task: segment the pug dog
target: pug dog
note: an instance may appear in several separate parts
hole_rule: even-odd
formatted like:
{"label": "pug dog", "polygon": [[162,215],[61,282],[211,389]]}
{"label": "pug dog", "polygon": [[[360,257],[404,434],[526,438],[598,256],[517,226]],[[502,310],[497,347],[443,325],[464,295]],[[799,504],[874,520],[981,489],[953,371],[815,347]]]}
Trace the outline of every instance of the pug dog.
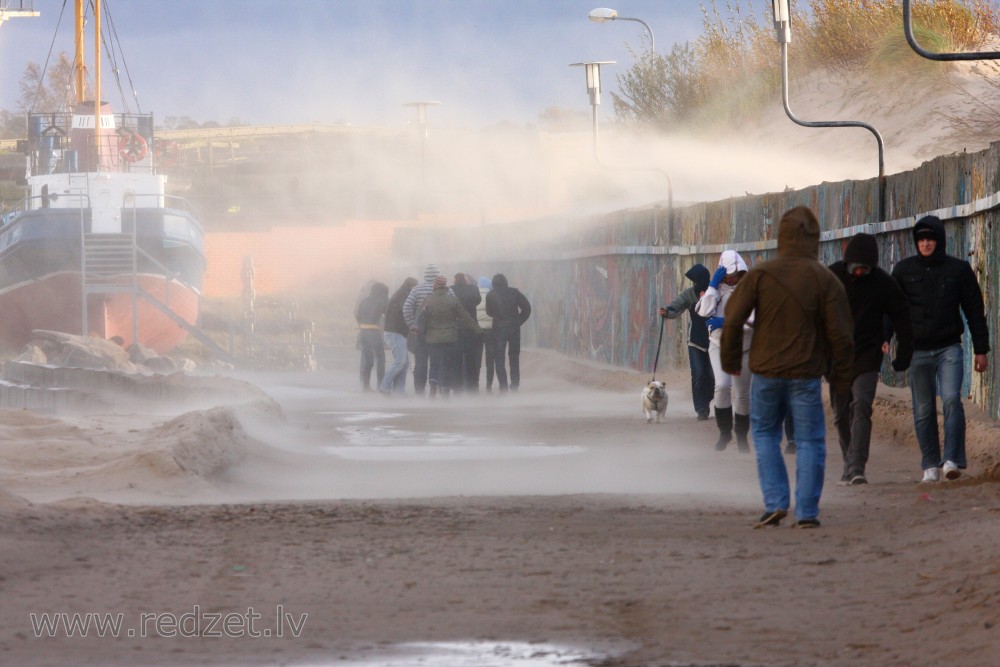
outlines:
{"label": "pug dog", "polygon": [[653,423],[654,419],[657,424],[662,422],[668,403],[668,398],[664,382],[653,380],[643,389],[641,397],[642,409],[646,419],[646,423]]}

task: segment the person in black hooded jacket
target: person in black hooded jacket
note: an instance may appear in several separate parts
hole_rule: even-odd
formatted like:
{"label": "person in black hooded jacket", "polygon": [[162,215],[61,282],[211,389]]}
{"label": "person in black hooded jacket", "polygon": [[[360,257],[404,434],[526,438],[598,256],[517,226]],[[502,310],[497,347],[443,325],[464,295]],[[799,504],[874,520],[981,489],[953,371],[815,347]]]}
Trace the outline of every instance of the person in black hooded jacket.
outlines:
{"label": "person in black hooded jacket", "polygon": [[382,322],[388,303],[388,286],[379,282],[373,282],[369,294],[359,304],[356,311],[356,318],[359,328],[358,347],[361,351],[360,374],[361,385],[364,391],[371,391],[371,370],[375,367],[377,377],[376,388],[382,382],[385,369],[385,360],[382,330]]}
{"label": "person in black hooded jacket", "polygon": [[698,421],[709,420],[711,402],[714,394],[715,379],[708,352],[709,342],[709,334],[705,318],[697,314],[695,307],[698,301],[708,288],[711,276],[708,269],[703,264],[695,264],[684,274],[694,284],[685,289],[668,305],[659,309],[660,316],[667,319],[675,319],[687,311],[690,317],[688,343],[689,363],[692,380],[692,398]]}
{"label": "person in black hooded jacket", "polygon": [[840,484],[866,484],[865,468],[869,456],[872,425],[872,409],[884,354],[889,348],[884,322],[888,317],[897,338],[896,354],[891,367],[898,373],[909,368],[913,350],[913,339],[909,304],[899,285],[890,274],[878,267],[879,251],[876,237],[865,232],[854,236],[845,248],[843,259],[830,265],[830,269],[844,285],[854,323],[854,359],[852,384],[847,392],[831,392],[831,400],[844,466]]}
{"label": "person in black hooded jacket", "polygon": [[[914,352],[909,372],[916,435],[922,454],[923,482],[938,482],[943,468],[946,479],[957,479],[966,466],[965,435],[965,418],[961,395],[964,373],[964,356],[962,350],[962,337],[967,323],[973,346],[975,372],[983,373],[988,367],[989,339],[982,291],[972,267],[966,261],[947,255],[944,225],[936,216],[924,216],[913,226],[913,236],[918,254],[899,261],[892,273],[909,301],[914,335]],[[944,420],[944,460],[938,434],[936,395],[941,395]]]}
{"label": "person in black hooded jacket", "polygon": [[[487,294],[485,304],[487,314],[493,318],[493,328],[495,343],[495,354],[496,376],[501,394],[507,392],[509,387],[512,391],[517,391],[519,384],[520,327],[526,322],[531,313],[531,307],[526,297],[518,289],[509,287],[508,280],[504,274],[498,273],[492,278],[492,290]],[[509,356],[510,373],[508,382],[508,375],[505,365],[505,350]]]}

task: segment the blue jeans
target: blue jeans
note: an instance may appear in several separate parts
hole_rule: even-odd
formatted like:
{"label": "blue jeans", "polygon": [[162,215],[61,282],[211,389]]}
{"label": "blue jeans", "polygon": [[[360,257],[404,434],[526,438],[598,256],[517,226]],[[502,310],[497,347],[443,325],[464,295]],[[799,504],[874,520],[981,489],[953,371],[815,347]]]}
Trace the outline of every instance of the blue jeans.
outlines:
{"label": "blue jeans", "polygon": [[700,414],[709,412],[711,402],[714,395],[714,375],[708,352],[689,345],[689,363],[692,381],[692,397],[695,411]]}
{"label": "blue jeans", "polygon": [[382,382],[379,387],[379,391],[383,393],[396,393],[401,395],[405,394],[406,375],[409,364],[409,360],[407,348],[407,338],[400,334],[392,332],[384,332],[383,336],[385,344],[390,349],[393,361],[386,371]]}
{"label": "blue jeans", "polygon": [[942,464],[941,447],[938,432],[936,396],[941,395],[944,418],[944,460],[953,462],[960,468],[966,468],[965,434],[966,426],[964,410],[961,399],[964,364],[961,344],[928,351],[914,351],[909,373],[915,431],[922,456],[922,470],[938,467]]}
{"label": "blue jeans", "polygon": [[826,451],[825,442],[825,421],[820,378],[808,379],[772,378],[754,374],[751,386],[751,426],[757,461],[758,475],[766,511],[787,510],[791,504],[788,473],[780,447],[786,414],[790,413],[794,421],[794,433],[797,446],[796,461],[795,516],[798,521],[817,518],[824,479]]}
{"label": "blue jeans", "polygon": [[371,372],[374,366],[376,372],[376,388],[381,383],[384,377],[385,365],[385,359],[382,332],[376,329],[360,329],[359,334],[359,342],[361,351],[360,376],[362,386],[367,390],[370,386]]}

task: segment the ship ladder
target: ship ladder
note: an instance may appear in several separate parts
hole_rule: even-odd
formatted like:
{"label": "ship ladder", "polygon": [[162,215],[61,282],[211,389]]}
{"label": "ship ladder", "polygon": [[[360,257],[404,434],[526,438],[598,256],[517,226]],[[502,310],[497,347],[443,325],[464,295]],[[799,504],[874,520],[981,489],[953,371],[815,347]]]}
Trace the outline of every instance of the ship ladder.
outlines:
{"label": "ship ladder", "polygon": [[132,295],[132,314],[133,340],[138,341],[138,314],[137,301],[139,294],[136,245],[133,234],[88,233],[83,235],[82,272],[83,336],[91,334],[88,319],[89,296],[93,294],[127,293]]}

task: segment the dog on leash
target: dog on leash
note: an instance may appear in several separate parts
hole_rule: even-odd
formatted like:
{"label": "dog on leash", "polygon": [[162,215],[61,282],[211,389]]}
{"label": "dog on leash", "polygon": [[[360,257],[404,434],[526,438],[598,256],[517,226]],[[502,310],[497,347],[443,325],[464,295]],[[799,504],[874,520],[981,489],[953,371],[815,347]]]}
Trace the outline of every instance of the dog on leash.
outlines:
{"label": "dog on leash", "polygon": [[647,423],[659,423],[663,420],[668,403],[668,397],[664,382],[653,380],[642,390],[641,400],[643,412]]}

